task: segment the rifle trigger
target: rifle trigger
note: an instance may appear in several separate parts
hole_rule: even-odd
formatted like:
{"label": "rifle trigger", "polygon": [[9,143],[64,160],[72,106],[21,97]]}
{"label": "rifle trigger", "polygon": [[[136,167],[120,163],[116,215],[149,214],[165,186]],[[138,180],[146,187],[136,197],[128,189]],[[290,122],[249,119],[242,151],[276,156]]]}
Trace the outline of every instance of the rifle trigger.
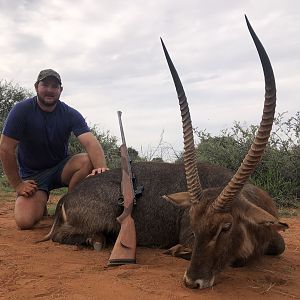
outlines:
{"label": "rifle trigger", "polygon": [[134,191],[136,199],[137,198],[138,198],[142,196],[142,192],[144,191],[144,186],[142,185],[138,186],[137,186]]}
{"label": "rifle trigger", "polygon": [[124,199],[122,195],[120,195],[118,199],[118,202],[117,202],[119,206],[124,206]]}

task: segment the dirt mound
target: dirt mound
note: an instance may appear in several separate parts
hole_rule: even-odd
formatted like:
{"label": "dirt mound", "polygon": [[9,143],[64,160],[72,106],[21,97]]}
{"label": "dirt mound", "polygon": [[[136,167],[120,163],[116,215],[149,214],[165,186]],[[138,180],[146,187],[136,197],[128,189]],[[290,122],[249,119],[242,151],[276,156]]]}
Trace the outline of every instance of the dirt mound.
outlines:
{"label": "dirt mound", "polygon": [[20,231],[16,229],[13,216],[14,196],[10,194],[1,194],[0,207],[0,299],[123,299],[163,300],[168,299],[244,299],[300,299],[300,217],[285,218],[282,220],[290,225],[290,229],[283,233],[287,245],[284,254],[278,257],[265,257],[249,266],[235,269],[229,267],[216,278],[216,285],[210,289],[200,290],[190,290],[183,285],[182,278],[188,262],[184,260],[164,255],[162,250],[141,248],[137,248],[137,258],[138,264],[134,265],[107,268],[107,263],[111,248],[99,253],[88,249],[80,250],[76,247],[57,244],[50,241],[38,244],[33,243],[44,236],[50,229],[44,226],[52,224],[52,218],[45,218],[34,230],[26,231]]}

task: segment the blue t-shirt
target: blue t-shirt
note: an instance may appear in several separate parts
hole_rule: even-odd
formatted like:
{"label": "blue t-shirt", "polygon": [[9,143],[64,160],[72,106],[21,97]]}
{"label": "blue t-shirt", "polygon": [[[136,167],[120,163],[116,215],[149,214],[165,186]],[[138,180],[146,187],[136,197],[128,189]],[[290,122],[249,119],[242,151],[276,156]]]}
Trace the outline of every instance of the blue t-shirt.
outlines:
{"label": "blue t-shirt", "polygon": [[43,170],[53,167],[68,156],[68,143],[71,132],[76,136],[90,131],[86,121],[80,113],[63,102],[58,101],[56,106],[53,112],[46,112],[41,109],[37,102],[37,97],[33,97],[20,102],[15,105],[9,113],[4,125],[3,134],[4,135],[19,141],[18,148],[18,160],[20,171],[20,175],[24,177],[36,174]]}

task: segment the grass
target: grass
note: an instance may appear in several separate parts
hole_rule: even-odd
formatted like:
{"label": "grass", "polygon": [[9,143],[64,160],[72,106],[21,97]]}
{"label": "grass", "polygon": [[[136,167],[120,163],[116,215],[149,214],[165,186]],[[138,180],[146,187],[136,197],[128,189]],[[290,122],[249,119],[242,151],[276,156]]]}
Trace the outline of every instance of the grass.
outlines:
{"label": "grass", "polygon": [[57,189],[51,191],[52,196],[53,195],[57,195],[60,196],[67,193],[67,188],[65,187]]}
{"label": "grass", "polygon": [[281,207],[278,209],[278,213],[280,217],[294,217],[298,215],[298,214],[297,210],[293,208]]}
{"label": "grass", "polygon": [[14,191],[10,186],[5,176],[0,176],[0,187],[1,191],[8,192],[12,192]]}
{"label": "grass", "polygon": [[54,216],[56,208],[56,204],[54,203],[52,204],[48,204],[47,209],[48,215],[50,216]]}

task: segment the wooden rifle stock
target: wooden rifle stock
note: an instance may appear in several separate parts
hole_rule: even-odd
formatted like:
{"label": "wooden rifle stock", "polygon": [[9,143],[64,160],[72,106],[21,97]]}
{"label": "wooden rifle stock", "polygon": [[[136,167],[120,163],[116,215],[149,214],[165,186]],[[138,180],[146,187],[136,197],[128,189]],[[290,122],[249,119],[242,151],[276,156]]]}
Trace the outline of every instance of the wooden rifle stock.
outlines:
{"label": "wooden rifle stock", "polygon": [[130,162],[123,129],[121,118],[121,111],[118,111],[119,124],[120,126],[122,140],[122,144],[120,148],[121,158],[122,180],[121,185],[121,189],[124,200],[124,208],[123,213],[116,219],[120,224],[121,228],[114,246],[109,259],[108,266],[111,266],[127,264],[132,264],[136,263],[136,233],[134,221],[131,215],[135,196],[132,180],[132,175]]}

